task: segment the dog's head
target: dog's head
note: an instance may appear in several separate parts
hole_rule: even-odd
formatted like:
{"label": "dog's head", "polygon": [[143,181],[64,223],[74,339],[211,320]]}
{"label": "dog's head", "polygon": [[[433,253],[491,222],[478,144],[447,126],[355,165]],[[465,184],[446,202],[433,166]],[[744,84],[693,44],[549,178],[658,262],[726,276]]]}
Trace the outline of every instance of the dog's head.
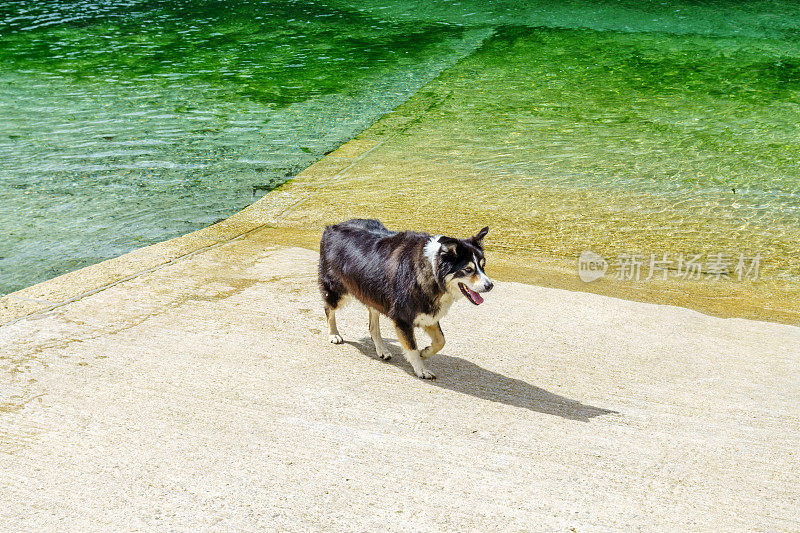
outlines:
{"label": "dog's head", "polygon": [[484,271],[485,261],[483,247],[483,239],[488,232],[489,227],[485,227],[475,235],[467,239],[459,239],[442,236],[431,240],[433,246],[425,251],[435,253],[435,261],[432,261],[439,280],[445,290],[453,294],[462,294],[474,305],[482,304],[483,300],[479,293],[491,291],[493,284]]}

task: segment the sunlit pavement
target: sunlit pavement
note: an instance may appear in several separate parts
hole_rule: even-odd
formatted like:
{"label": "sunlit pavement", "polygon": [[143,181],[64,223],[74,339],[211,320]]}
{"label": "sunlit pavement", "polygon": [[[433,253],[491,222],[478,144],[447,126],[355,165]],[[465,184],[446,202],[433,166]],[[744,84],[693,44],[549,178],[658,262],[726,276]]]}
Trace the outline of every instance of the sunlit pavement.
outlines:
{"label": "sunlit pavement", "polygon": [[2,376],[0,412],[0,522],[4,530],[212,529],[447,530],[693,530],[797,530],[799,328],[778,324],[709,317],[690,310],[513,283],[499,283],[481,307],[458,303],[442,323],[448,345],[428,364],[439,378],[428,382],[415,378],[400,354],[391,326],[384,320],[383,330],[397,356],[387,364],[376,359],[368,335],[366,310],[354,304],[337,316],[346,344],[328,344],[315,278],[316,254],[311,250],[271,245],[266,228],[190,254],[59,306],[23,318],[0,329]]}

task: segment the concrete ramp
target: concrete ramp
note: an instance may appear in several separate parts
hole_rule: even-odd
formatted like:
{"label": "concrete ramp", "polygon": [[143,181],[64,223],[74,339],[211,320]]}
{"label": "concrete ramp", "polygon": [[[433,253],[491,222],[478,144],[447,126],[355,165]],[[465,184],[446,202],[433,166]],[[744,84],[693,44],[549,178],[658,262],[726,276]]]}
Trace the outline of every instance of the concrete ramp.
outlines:
{"label": "concrete ramp", "polygon": [[443,323],[448,345],[429,364],[439,377],[433,382],[416,379],[401,355],[389,323],[382,328],[398,356],[387,364],[374,358],[364,307],[350,306],[337,316],[347,344],[334,347],[323,334],[323,315],[315,282],[316,254],[308,249],[272,246],[265,229],[203,249],[0,327],[0,529],[9,531],[208,530],[381,530],[478,531],[731,530],[798,531],[800,327],[706,316],[687,309],[626,301],[597,295],[500,282],[480,308],[457,303]]}

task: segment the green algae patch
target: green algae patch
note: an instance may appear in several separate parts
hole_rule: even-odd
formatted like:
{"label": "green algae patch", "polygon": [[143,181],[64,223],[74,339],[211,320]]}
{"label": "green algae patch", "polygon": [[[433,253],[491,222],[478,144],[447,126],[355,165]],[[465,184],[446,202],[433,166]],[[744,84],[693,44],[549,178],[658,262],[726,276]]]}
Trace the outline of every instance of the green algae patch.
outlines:
{"label": "green algae patch", "polygon": [[37,28],[15,31],[13,23],[1,37],[0,59],[5,69],[57,73],[77,81],[112,80],[123,85],[161,79],[171,83],[209,85],[225,92],[228,98],[245,98],[265,105],[286,106],[317,97],[355,90],[358,82],[377,70],[389,71],[421,60],[442,49],[443,42],[463,37],[464,28],[454,24],[395,22],[344,8],[339,9],[313,3],[267,2],[256,4],[211,1],[187,4],[140,4],[113,16],[83,17]]}

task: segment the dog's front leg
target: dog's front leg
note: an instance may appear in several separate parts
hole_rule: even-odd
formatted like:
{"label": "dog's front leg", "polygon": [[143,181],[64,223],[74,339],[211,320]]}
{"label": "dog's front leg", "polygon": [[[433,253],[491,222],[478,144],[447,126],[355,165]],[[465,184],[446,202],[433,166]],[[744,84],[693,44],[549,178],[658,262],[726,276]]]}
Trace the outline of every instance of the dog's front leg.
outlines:
{"label": "dog's front leg", "polygon": [[407,361],[411,364],[416,375],[423,379],[434,379],[435,375],[426,368],[418,350],[414,336],[413,325],[410,323],[395,321],[395,327],[398,335],[398,339],[404,350],[404,354]]}
{"label": "dog's front leg", "polygon": [[434,355],[440,351],[445,346],[445,339],[439,323],[438,322],[434,325],[424,327],[425,332],[431,337],[432,344],[420,351],[420,356],[423,360]]}

